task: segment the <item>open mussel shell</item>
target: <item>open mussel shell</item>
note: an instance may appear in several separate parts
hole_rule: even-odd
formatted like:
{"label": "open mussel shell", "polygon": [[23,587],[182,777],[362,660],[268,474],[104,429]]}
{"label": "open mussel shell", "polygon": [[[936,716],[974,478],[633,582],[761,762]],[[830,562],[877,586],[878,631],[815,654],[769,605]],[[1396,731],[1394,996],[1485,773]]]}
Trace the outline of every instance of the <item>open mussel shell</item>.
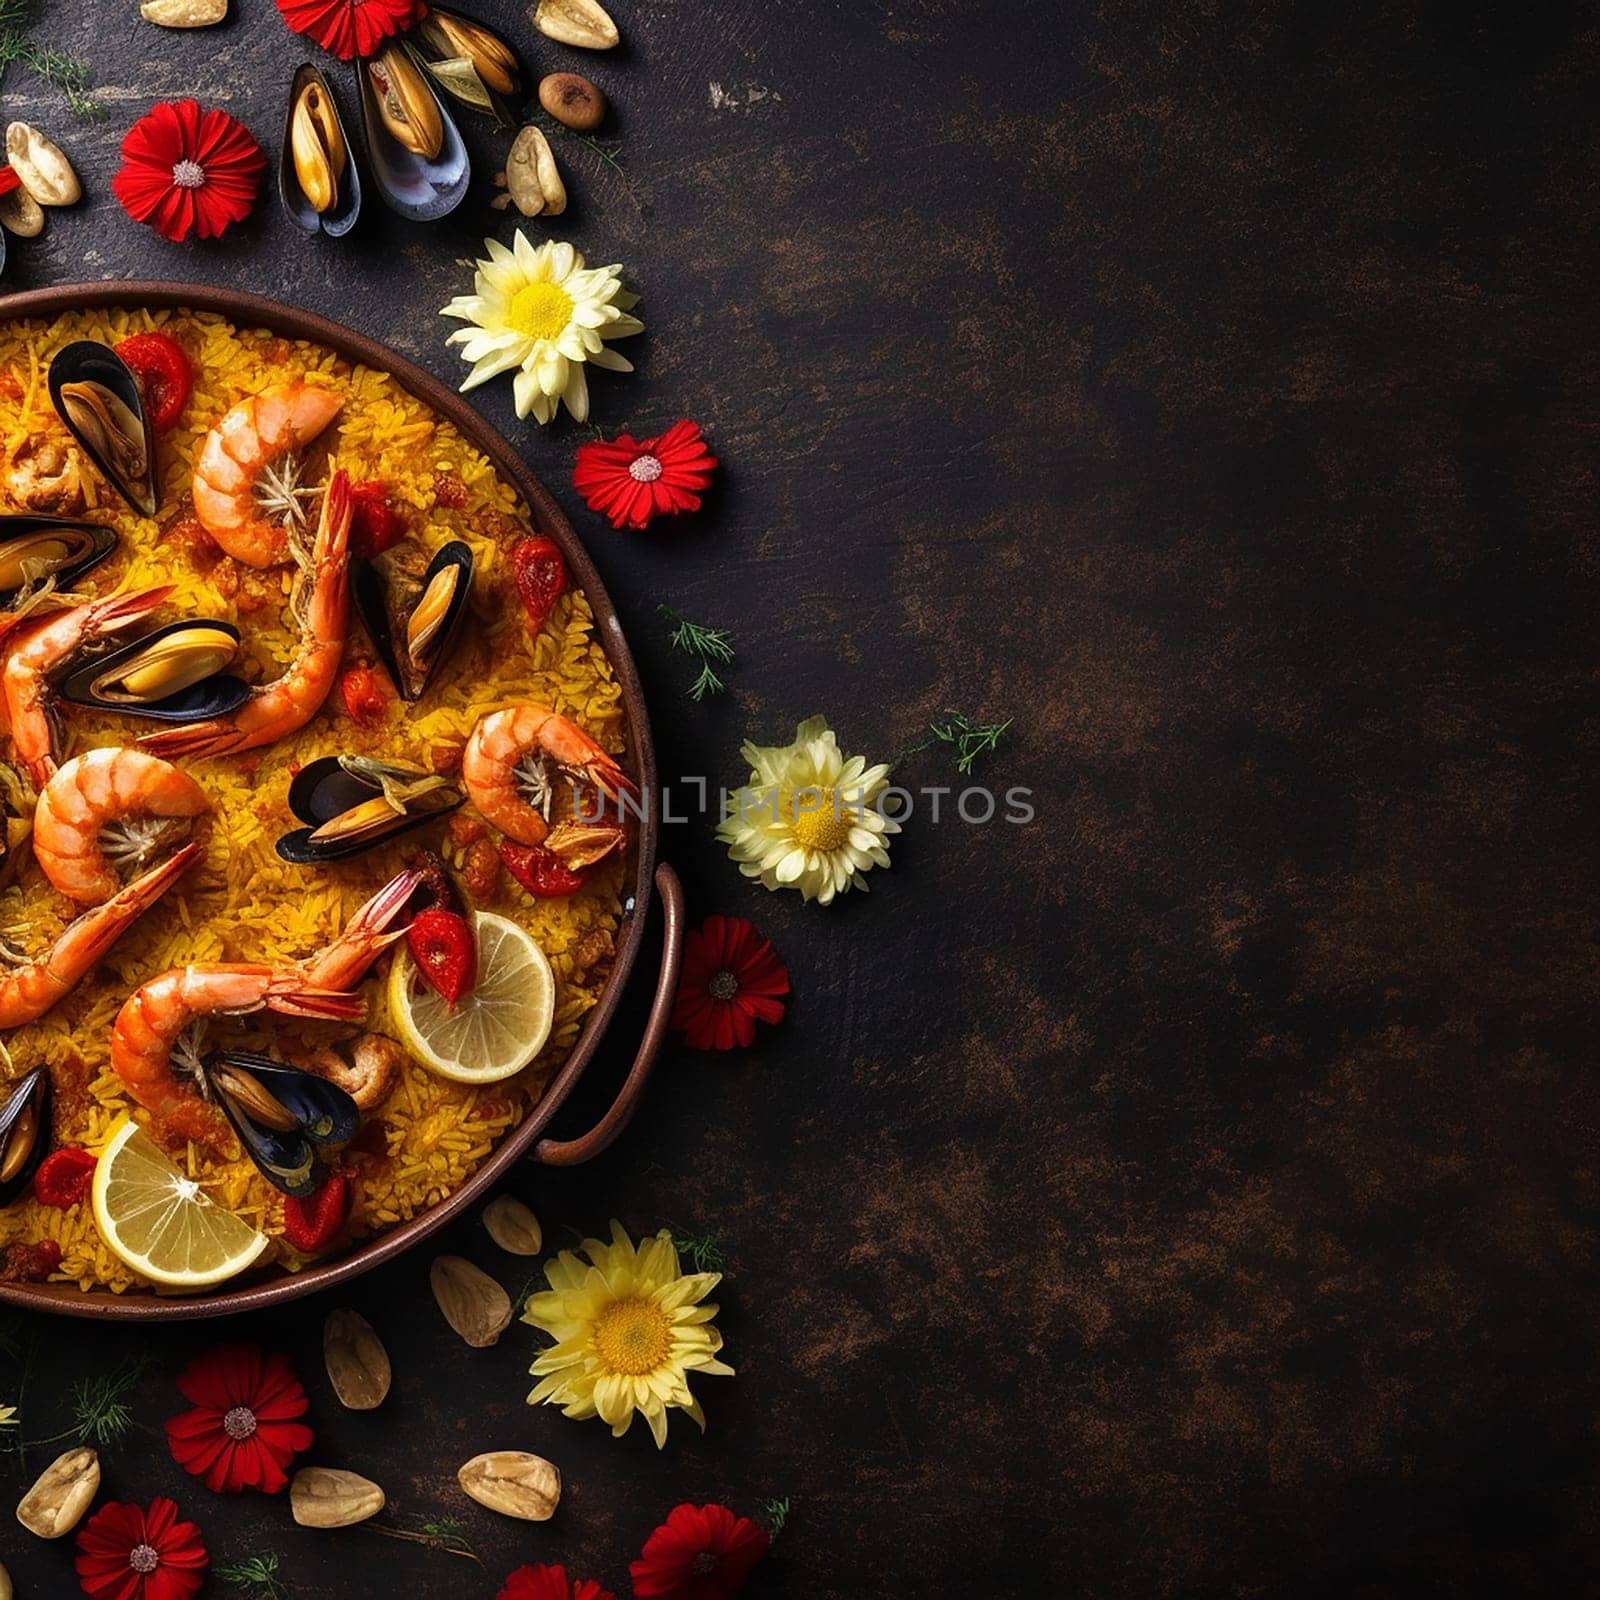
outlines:
{"label": "open mussel shell", "polygon": [[52,360],[48,375],[48,387],[55,410],[97,468],[134,510],[154,518],[159,506],[155,475],[156,461],[153,433],[133,374],[112,348],[86,339],[65,346]]}
{"label": "open mussel shell", "polygon": [[50,1115],[51,1081],[48,1071],[40,1067],[13,1085],[0,1111],[0,1206],[7,1205],[26,1191],[47,1150],[51,1135]]}
{"label": "open mussel shell", "polygon": [[414,76],[438,117],[440,142],[437,154],[429,156],[409,148],[390,130],[382,114],[369,60],[357,63],[365,134],[373,183],[386,204],[403,217],[420,222],[436,221],[456,209],[465,197],[471,181],[470,159],[457,125],[429,81],[429,75],[396,44],[392,48]]}
{"label": "open mussel shell", "polygon": [[276,848],[281,858],[300,866],[347,860],[457,810],[465,803],[465,795],[451,783],[419,768],[363,758],[329,756],[309,763],[292,780],[288,797],[290,809],[305,826],[278,839]]}
{"label": "open mussel shell", "polygon": [[99,523],[26,514],[0,515],[0,610],[11,610],[23,595],[35,592],[47,584],[57,591],[70,589],[73,582],[106,558],[117,547],[116,531]]}
{"label": "open mussel shell", "polygon": [[306,62],[294,74],[287,108],[278,176],[280,201],[293,220],[308,233],[322,232],[331,237],[342,237],[353,228],[360,214],[362,191],[356,152],[328,81],[316,66]]}
{"label": "open mussel shell", "polygon": [[493,117],[505,130],[515,130],[520,123],[515,104],[522,97],[527,78],[524,66],[514,49],[504,38],[481,22],[456,11],[431,6],[425,18],[407,36],[407,42],[445,93],[473,110]]}
{"label": "open mussel shell", "polygon": [[240,631],[230,623],[205,618],[168,624],[110,652],[96,655],[70,672],[58,686],[61,697],[73,703],[168,723],[189,723],[226,715],[237,709],[251,693],[249,683],[222,670],[238,659]]}
{"label": "open mussel shell", "polygon": [[209,1053],[200,1064],[207,1096],[220,1106],[253,1163],[267,1180],[287,1195],[304,1197],[319,1187],[318,1151],[348,1142],[360,1128],[360,1112],[349,1092],[316,1074],[260,1054],[240,1050]]}
{"label": "open mussel shell", "polygon": [[456,641],[467,614],[474,569],[473,553],[464,541],[454,540],[441,547],[435,554],[413,596],[402,604],[377,564],[364,562],[352,575],[352,593],[356,608],[397,692],[407,701],[419,700]]}

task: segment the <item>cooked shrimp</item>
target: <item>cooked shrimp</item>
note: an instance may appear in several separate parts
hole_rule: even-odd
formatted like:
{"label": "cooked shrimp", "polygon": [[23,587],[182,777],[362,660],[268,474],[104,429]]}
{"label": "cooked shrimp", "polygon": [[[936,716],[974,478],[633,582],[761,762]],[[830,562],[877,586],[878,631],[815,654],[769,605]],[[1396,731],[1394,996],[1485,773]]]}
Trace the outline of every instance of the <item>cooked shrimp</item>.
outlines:
{"label": "cooked shrimp", "polygon": [[346,1090],[363,1113],[374,1110],[386,1101],[398,1085],[407,1056],[403,1047],[389,1036],[368,1032],[358,1036],[349,1047],[348,1058],[340,1048],[329,1045],[293,1057],[294,1063]]}
{"label": "cooked shrimp", "polygon": [[190,844],[125,887],[106,902],[78,917],[60,936],[48,954],[38,961],[22,962],[0,977],[0,1029],[17,1028],[44,1015],[101,961],[121,934],[169,889],[199,852],[199,845]]}
{"label": "cooked shrimp", "polygon": [[192,1057],[197,1053],[187,1033],[210,1016],[269,1010],[294,1017],[360,1021],[365,1015],[365,1001],[342,991],[355,983],[398,934],[387,931],[414,892],[418,875],[406,871],[380,890],[357,912],[338,939],[317,956],[297,966],[278,968],[257,964],[204,964],[172,969],[142,986],[122,1007],[112,1032],[111,1064],[131,1094],[166,1127],[184,1136],[214,1143],[227,1132],[222,1114],[202,1098],[193,1071],[181,1075],[173,1053]]}
{"label": "cooked shrimp", "polygon": [[421,873],[407,869],[388,882],[359,908],[336,940],[301,965],[308,985],[317,989],[348,990],[358,983],[385,949],[404,935],[404,926],[396,930],[392,925],[402,916],[421,879]]}
{"label": "cooked shrimp", "polygon": [[225,553],[252,566],[265,568],[282,562],[290,552],[291,536],[304,530],[305,513],[300,501],[315,492],[299,485],[297,465],[291,453],[305,447],[327,427],[344,403],[340,394],[296,380],[271,387],[233,407],[208,434],[199,453],[193,475],[193,498],[197,517]]}
{"label": "cooked shrimp", "polygon": [[348,540],[353,505],[348,476],[342,469],[334,475],[325,494],[311,566],[296,594],[295,606],[301,617],[302,645],[286,673],[271,684],[256,687],[238,710],[227,716],[169,730],[141,739],[140,748],[164,758],[179,759],[241,753],[297,732],[319,711],[336,680],[348,630],[350,607]]}
{"label": "cooked shrimp", "polygon": [[572,721],[539,704],[515,706],[481,718],[472,731],[462,756],[461,777],[479,814],[518,843],[540,845],[551,831],[552,769],[598,787],[609,799],[638,792],[612,756]]}
{"label": "cooked shrimp", "polygon": [[204,790],[190,777],[172,764],[134,748],[100,748],[66,762],[45,785],[34,811],[33,855],[54,888],[83,905],[97,904],[116,894],[121,884],[120,868],[139,871],[186,832],[186,822],[212,809]]}
{"label": "cooked shrimp", "polygon": [[172,594],[172,586],[163,586],[89,602],[25,625],[14,633],[4,669],[4,694],[16,757],[27,767],[36,788],[42,789],[56,771],[48,675],[64,664],[80,648],[100,643],[147,617]]}
{"label": "cooked shrimp", "polygon": [[205,963],[173,968],[142,984],[122,1006],[111,1032],[111,1065],[134,1100],[151,1111],[162,1128],[183,1137],[215,1145],[230,1136],[222,1111],[202,1098],[197,1077],[187,1070],[182,1077],[173,1056],[187,1043],[184,1036],[211,1016],[248,1014],[265,1009],[296,1017],[359,1021],[366,1009],[359,997],[308,989],[303,971],[246,963]]}

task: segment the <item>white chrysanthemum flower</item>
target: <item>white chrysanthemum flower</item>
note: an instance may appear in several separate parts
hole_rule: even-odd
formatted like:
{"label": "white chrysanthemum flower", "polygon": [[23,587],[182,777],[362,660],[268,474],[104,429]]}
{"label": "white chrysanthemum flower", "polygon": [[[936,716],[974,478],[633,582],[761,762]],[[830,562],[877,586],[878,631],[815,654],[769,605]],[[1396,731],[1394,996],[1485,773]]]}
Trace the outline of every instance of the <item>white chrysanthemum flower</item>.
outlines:
{"label": "white chrysanthemum flower", "polygon": [[606,347],[604,341],[639,334],[645,325],[628,314],[639,298],[621,287],[619,264],[587,270],[583,256],[566,242],[548,241],[536,248],[519,228],[511,249],[487,239],[488,260],[477,260],[473,294],[454,298],[440,312],[473,325],[451,333],[446,343],[460,347],[461,358],[473,365],[462,392],[515,368],[515,408],[520,418],[532,413],[542,425],[551,422],[562,402],[579,422],[587,419],[590,410],[584,363],[622,372],[633,371],[632,363]]}
{"label": "white chrysanthemum flower", "polygon": [[868,889],[863,874],[873,866],[889,867],[888,838],[901,828],[873,804],[888,787],[889,765],[868,765],[863,757],[844,757],[824,717],[816,716],[798,725],[792,745],[763,748],[747,742],[741,752],[752,768],[749,783],[737,791],[717,832],[745,876],[759,879],[768,890],[791,887],[824,905],[851,888]]}

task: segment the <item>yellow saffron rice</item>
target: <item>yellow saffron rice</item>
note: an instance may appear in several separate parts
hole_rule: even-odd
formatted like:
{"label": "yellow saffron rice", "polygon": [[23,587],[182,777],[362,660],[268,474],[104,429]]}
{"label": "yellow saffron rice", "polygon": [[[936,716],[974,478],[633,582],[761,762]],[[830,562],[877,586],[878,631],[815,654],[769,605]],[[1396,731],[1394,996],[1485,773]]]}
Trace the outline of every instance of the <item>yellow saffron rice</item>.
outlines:
{"label": "yellow saffron rice", "polygon": [[[109,1034],[121,1004],[140,983],[173,966],[206,961],[296,962],[331,941],[360,904],[426,844],[459,866],[465,850],[439,822],[338,866],[290,866],[274,852],[276,838],[295,826],[285,794],[297,767],[328,753],[376,753],[428,766],[434,748],[461,744],[480,714],[524,701],[550,705],[614,752],[622,748],[621,690],[595,637],[591,609],[581,592],[564,595],[536,640],[528,637],[509,570],[510,542],[531,527],[528,509],[483,455],[387,374],[352,364],[326,348],[235,326],[214,314],[113,311],[10,324],[0,331],[0,440],[8,463],[20,443],[43,433],[68,441],[50,405],[44,377],[53,352],[74,339],[117,340],[160,328],[185,344],[196,373],[195,389],[177,425],[157,443],[163,506],[159,521],[139,518],[90,470],[88,516],[116,527],[120,548],[75,587],[86,595],[171,583],[177,592],[156,621],[205,615],[237,622],[244,636],[245,676],[262,683],[280,676],[299,639],[287,611],[292,568],[259,575],[201,555],[171,528],[188,509],[193,462],[208,429],[239,399],[298,376],[334,386],[347,400],[325,437],[333,466],[347,467],[354,481],[383,480],[428,549],[464,538],[476,555],[475,614],[422,701],[408,708],[392,694],[381,724],[363,729],[344,712],[337,690],[300,735],[248,754],[185,764],[214,802],[203,859],[119,941],[102,967],[47,1016],[4,1037],[12,1066],[0,1065],[0,1086],[45,1063],[56,1082],[54,1144],[100,1149],[124,1113],[147,1122],[109,1067]],[[356,1175],[352,1233],[366,1237],[438,1204],[466,1179],[537,1100],[602,991],[614,958],[625,864],[611,860],[568,899],[533,899],[503,872],[487,906],[521,922],[549,956],[558,982],[554,1031],[537,1060],[514,1080],[480,1089],[443,1081],[413,1061],[394,1095],[370,1118],[343,1158]],[[123,1291],[140,1284],[102,1244],[87,1200],[65,1211],[44,1207],[28,1196],[0,1211],[0,1246],[53,1239],[63,1251],[56,1279]],[[215,1200],[279,1239],[283,1200],[239,1151],[167,1145]],[[22,851],[24,859],[0,897],[0,935],[38,957],[74,914]],[[225,1021],[213,1032],[258,1048],[350,1039],[360,1029],[260,1017]],[[64,706],[65,757],[96,747],[130,743],[157,725]],[[368,979],[369,1026],[387,1032],[381,980]],[[373,656],[354,618],[345,663]],[[437,489],[465,485],[464,507],[436,504]],[[279,1242],[276,1266],[293,1271],[305,1262]]]}

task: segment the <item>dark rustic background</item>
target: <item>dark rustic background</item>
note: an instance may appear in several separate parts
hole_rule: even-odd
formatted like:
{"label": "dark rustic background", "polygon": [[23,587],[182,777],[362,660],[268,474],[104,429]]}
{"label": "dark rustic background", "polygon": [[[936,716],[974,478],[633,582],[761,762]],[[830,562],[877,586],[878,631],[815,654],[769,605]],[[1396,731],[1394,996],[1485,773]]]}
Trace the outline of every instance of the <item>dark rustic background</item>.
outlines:
{"label": "dark rustic background", "polygon": [[[637,377],[596,381],[596,417],[611,431],[697,416],[727,465],[711,511],[684,528],[615,535],[576,505],[567,481],[578,430],[518,425],[502,385],[480,399],[572,511],[619,603],[650,688],[664,772],[736,779],[741,738],[775,741],[821,709],[853,750],[888,758],[945,706],[1016,723],[982,776],[1036,791],[1031,827],[912,824],[871,893],[825,911],[746,886],[699,824],[667,830],[694,905],[758,918],[792,966],[792,1018],[746,1057],[669,1056],[635,1129],[594,1167],[519,1183],[557,1242],[620,1219],[716,1234],[731,1261],[721,1320],[738,1378],[703,1383],[710,1434],[675,1423],[666,1450],[522,1406],[531,1330],[478,1354],[456,1344],[427,1299],[423,1258],[371,1278],[352,1295],[394,1350],[398,1393],[375,1417],[342,1415],[318,1377],[319,1302],[242,1329],[292,1349],[314,1387],[317,1459],[369,1471],[405,1518],[459,1512],[485,1567],[358,1532],[299,1533],[280,1502],[212,1497],[171,1466],[155,1428],[179,1403],[170,1378],[204,1331],[156,1335],[136,1440],[109,1463],[112,1492],[174,1492],[221,1558],[277,1550],[299,1595],[488,1597],[515,1563],[554,1558],[627,1594],[626,1560],[675,1500],[793,1498],[792,1521],[751,1596],[1391,1596],[1597,1593],[1593,815],[1580,781],[1595,752],[1595,186],[1600,38],[1569,6],[1101,5],[975,0],[614,0],[625,48],[585,58],[535,37],[510,0],[478,1],[545,68],[588,69],[614,98],[625,178],[570,143],[558,147],[575,201],[555,232],[629,269],[650,334],[631,343]],[[271,204],[221,246],[174,248],[124,220],[107,193],[120,131],[155,98],[196,91],[242,115],[275,150],[295,48],[267,0],[240,0],[227,27],[187,37],[141,26],[131,0],[47,1],[51,32],[92,59],[109,118],[84,127],[13,68],[3,102],[68,142],[93,193],[10,256],[13,286],[128,274],[242,284],[337,316],[451,375],[437,313],[484,230],[509,231],[481,201],[429,232],[373,215],[348,244],[306,243]],[[567,1474],[558,1520],[526,1529],[459,1501],[454,1466],[489,1446],[536,1448]],[[125,1334],[50,1325],[26,1389],[35,1431],[61,1423],[72,1378],[117,1360]],[[656,603],[735,631],[731,694],[695,707]],[[68,1591],[67,1553],[8,1533],[0,1550],[28,1598]],[[955,782],[943,752],[907,764],[913,782]],[[449,1242],[515,1278],[474,1226]],[[489,172],[504,143],[474,127]]]}

